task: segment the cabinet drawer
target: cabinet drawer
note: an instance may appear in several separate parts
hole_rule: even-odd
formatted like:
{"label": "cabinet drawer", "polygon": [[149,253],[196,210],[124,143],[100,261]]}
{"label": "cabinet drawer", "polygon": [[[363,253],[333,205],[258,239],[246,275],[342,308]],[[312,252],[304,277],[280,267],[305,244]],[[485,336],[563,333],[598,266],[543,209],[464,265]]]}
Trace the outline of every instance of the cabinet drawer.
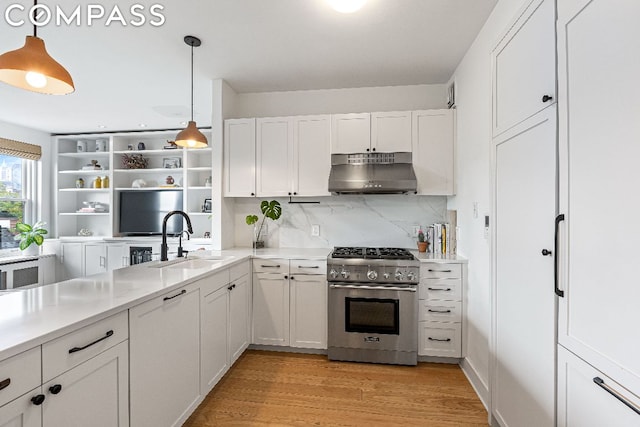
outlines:
{"label": "cabinet drawer", "polygon": [[230,269],[230,279],[229,281],[231,282],[241,277],[250,273],[250,263],[251,262],[247,261],[239,264],[233,265]]}
{"label": "cabinet drawer", "polygon": [[430,279],[432,278],[436,279],[445,278],[454,278],[461,279],[461,264],[452,264],[430,263],[425,263],[421,265],[420,272],[422,278]]}
{"label": "cabinet drawer", "polygon": [[289,261],[285,259],[253,259],[253,273],[283,273],[287,274],[289,269]]}
{"label": "cabinet drawer", "polygon": [[315,260],[295,259],[291,259],[290,262],[290,274],[315,274],[326,275],[326,260]]}
{"label": "cabinet drawer", "polygon": [[101,353],[107,349],[123,341],[128,339],[128,320],[127,311],[123,312],[84,327],[59,338],[43,344],[42,349],[42,358],[43,382],[47,382],[56,376]]}
{"label": "cabinet drawer", "polygon": [[229,270],[224,270],[202,279],[199,283],[201,283],[201,295],[205,296],[210,294],[225,286],[229,283]]}
{"label": "cabinet drawer", "polygon": [[41,382],[41,351],[39,346],[14,356],[0,362],[0,406],[39,386]]}
{"label": "cabinet drawer", "polygon": [[428,280],[423,280],[419,285],[419,299],[439,300],[460,301],[462,293],[461,279],[430,279]]}
{"label": "cabinet drawer", "polygon": [[462,318],[461,311],[462,303],[459,301],[449,301],[427,300],[419,300],[419,321],[425,321],[448,322],[460,323]]}
{"label": "cabinet drawer", "polygon": [[419,323],[419,348],[418,355],[445,357],[461,357],[461,325],[457,323],[420,322]]}

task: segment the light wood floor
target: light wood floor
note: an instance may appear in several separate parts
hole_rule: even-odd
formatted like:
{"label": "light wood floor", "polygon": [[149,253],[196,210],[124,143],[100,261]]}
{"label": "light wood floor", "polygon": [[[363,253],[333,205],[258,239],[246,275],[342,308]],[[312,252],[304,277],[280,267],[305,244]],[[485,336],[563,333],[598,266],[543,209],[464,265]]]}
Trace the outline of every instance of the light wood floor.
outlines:
{"label": "light wood floor", "polygon": [[421,363],[416,367],[410,367],[341,362],[329,362],[325,356],[259,351],[252,350],[245,353],[225,376],[186,423],[185,427],[232,426],[429,426],[487,426],[487,413],[459,367],[455,365]]}

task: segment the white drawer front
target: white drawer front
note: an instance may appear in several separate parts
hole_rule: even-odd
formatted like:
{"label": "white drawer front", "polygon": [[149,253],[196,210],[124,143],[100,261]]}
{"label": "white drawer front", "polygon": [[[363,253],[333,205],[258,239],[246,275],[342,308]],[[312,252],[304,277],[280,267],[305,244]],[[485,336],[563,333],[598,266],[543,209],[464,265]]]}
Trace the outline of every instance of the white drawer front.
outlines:
{"label": "white drawer front", "polygon": [[419,322],[419,347],[418,354],[426,356],[451,357],[461,358],[461,325],[457,323]]}
{"label": "white drawer front", "polygon": [[443,278],[456,278],[460,279],[462,275],[461,270],[461,264],[452,264],[430,263],[423,263],[420,268],[420,272],[421,278],[432,278],[436,279]]}
{"label": "white drawer front", "polygon": [[462,303],[459,301],[449,301],[427,300],[419,300],[419,321],[425,321],[448,322],[460,323],[462,318]]}
{"label": "white drawer front", "polygon": [[462,296],[462,285],[460,279],[430,279],[426,280],[422,280],[419,286],[419,299],[443,300],[456,301],[460,301]]}
{"label": "white drawer front", "polygon": [[230,281],[229,277],[229,270],[224,270],[211,275],[201,280],[202,286],[201,296],[205,296],[208,295],[227,285]]}
{"label": "white drawer front", "polygon": [[39,386],[41,382],[41,350],[39,346],[4,360],[0,362],[0,406]]}
{"label": "white drawer front", "polygon": [[43,383],[48,381],[60,374],[99,354],[109,348],[123,341],[128,339],[128,313],[124,311],[120,313],[87,326],[44,344],[42,350]]}
{"label": "white drawer front", "polygon": [[231,266],[230,269],[230,278],[229,282],[236,280],[241,277],[250,273],[250,263],[251,262],[247,261]]}
{"label": "white drawer front", "polygon": [[287,274],[289,270],[289,261],[285,259],[253,259],[253,273],[283,273]]}
{"label": "white drawer front", "polygon": [[295,259],[291,259],[290,262],[290,274],[313,274],[326,275],[326,260],[313,260]]}

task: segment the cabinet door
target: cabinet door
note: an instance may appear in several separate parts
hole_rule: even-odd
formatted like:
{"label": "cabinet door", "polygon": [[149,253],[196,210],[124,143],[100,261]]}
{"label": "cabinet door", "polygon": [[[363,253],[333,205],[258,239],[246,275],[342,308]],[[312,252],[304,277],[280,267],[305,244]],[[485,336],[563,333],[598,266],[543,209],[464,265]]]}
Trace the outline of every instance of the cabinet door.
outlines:
{"label": "cabinet door", "polygon": [[108,244],[106,248],[107,270],[108,271],[129,266],[130,261],[129,250],[129,245],[112,244]]}
{"label": "cabinet door", "polygon": [[200,324],[200,303],[198,281],[191,285],[171,292],[130,309],[130,392],[131,426],[168,426],[179,425],[184,422],[194,408],[200,397]]}
{"label": "cabinet door", "polygon": [[567,427],[640,426],[640,415],[622,402],[619,398],[628,403],[640,412],[640,397],[633,394],[561,346],[558,347],[558,427]]}
{"label": "cabinet door", "polygon": [[421,195],[451,195],[455,194],[454,165],[454,155],[455,151],[454,136],[454,110],[425,110],[413,112],[412,124],[413,128],[412,136],[413,158],[413,165],[417,180],[417,192]]}
{"label": "cabinet door", "polygon": [[126,341],[117,345],[46,383],[43,387],[46,399],[43,405],[43,426],[85,426],[100,427],[129,426],[128,371],[128,342]]}
{"label": "cabinet door", "polygon": [[330,151],[331,125],[330,116],[313,116],[294,118],[294,150],[293,175],[293,195],[304,196],[321,196],[330,195],[328,188],[328,181],[331,165]]}
{"label": "cabinet door", "polygon": [[225,179],[224,188],[224,196],[233,197],[248,197],[255,196],[255,119],[235,119],[225,121],[224,150]]}
{"label": "cabinet door", "polygon": [[262,197],[274,197],[291,195],[292,191],[293,143],[293,123],[291,118],[279,118],[257,119],[256,124],[256,195]]}
{"label": "cabinet door", "polygon": [[38,263],[38,281],[40,285],[45,285],[57,282],[55,273],[56,267],[56,258],[49,256],[39,258]]}
{"label": "cabinet door", "polygon": [[493,68],[493,133],[494,137],[535,114],[555,102],[556,75],[555,70],[555,2],[551,0],[533,0],[492,52]]}
{"label": "cabinet door", "polygon": [[245,275],[231,282],[231,289],[229,295],[230,300],[229,307],[230,316],[229,323],[229,358],[230,364],[234,363],[249,345],[250,338],[250,315],[251,293],[249,279],[250,275]]}
{"label": "cabinet door", "polygon": [[385,112],[371,113],[371,150],[377,152],[412,152],[412,138],[411,134],[412,130],[411,124],[412,118],[412,114],[409,110],[405,112]]}
{"label": "cabinet door", "polygon": [[553,291],[553,256],[542,256],[543,248],[553,252],[556,187],[556,131],[555,108],[552,107],[533,119],[503,134],[496,146],[495,202],[496,206],[495,225],[496,265],[493,319],[495,364],[492,392],[493,413],[501,425],[544,426],[554,427],[555,339],[555,295]]}
{"label": "cabinet door", "polygon": [[290,277],[290,345],[293,347],[327,349],[327,295],[328,289],[326,277],[321,275],[295,275]]}
{"label": "cabinet door", "polygon": [[42,427],[42,406],[34,404],[31,400],[34,396],[41,394],[41,388],[40,387],[0,407],[0,427]]}
{"label": "cabinet door", "polygon": [[95,274],[102,273],[107,271],[107,264],[106,245],[102,243],[97,243],[93,244],[84,244],[84,275],[87,276]]}
{"label": "cabinet door", "polygon": [[229,290],[226,286],[203,297],[201,303],[201,380],[202,394],[206,394],[211,390],[224,374],[228,367],[228,351],[227,347],[228,339],[229,313]]}
{"label": "cabinet door", "polygon": [[370,117],[370,113],[354,113],[350,114],[340,114],[332,115],[332,121],[331,130],[332,134],[331,141],[331,154],[339,153],[343,154],[354,153],[362,153],[370,151],[371,132],[370,125],[371,121]]}
{"label": "cabinet door", "polygon": [[61,281],[81,277],[83,276],[83,252],[82,243],[61,243],[60,248],[60,263],[62,267],[59,279]]}
{"label": "cabinet door", "polygon": [[253,283],[253,344],[289,346],[289,281],[287,276],[281,274],[255,273]]}
{"label": "cabinet door", "polygon": [[640,209],[640,200],[637,196],[637,184],[640,180],[638,161],[640,157],[640,128],[638,119],[640,87],[637,83],[640,67],[637,54],[640,50],[640,27],[636,24],[640,12],[640,2],[620,0],[566,1],[558,2],[559,126],[560,213],[566,218],[560,225],[561,288],[565,297],[559,299],[559,324],[558,339],[561,344],[630,390],[640,393],[640,344],[637,329],[640,322],[637,252],[640,224],[637,213]]}

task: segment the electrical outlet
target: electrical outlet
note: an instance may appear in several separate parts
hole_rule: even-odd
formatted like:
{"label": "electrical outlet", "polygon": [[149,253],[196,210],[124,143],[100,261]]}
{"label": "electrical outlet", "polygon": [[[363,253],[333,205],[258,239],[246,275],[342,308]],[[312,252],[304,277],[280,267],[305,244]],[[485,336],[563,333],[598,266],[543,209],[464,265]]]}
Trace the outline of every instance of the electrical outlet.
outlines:
{"label": "electrical outlet", "polygon": [[412,229],[413,231],[413,237],[417,237],[421,228],[421,226],[419,225],[414,225]]}
{"label": "electrical outlet", "polygon": [[311,235],[312,237],[316,237],[320,236],[320,229],[319,225],[312,225],[311,230]]}

